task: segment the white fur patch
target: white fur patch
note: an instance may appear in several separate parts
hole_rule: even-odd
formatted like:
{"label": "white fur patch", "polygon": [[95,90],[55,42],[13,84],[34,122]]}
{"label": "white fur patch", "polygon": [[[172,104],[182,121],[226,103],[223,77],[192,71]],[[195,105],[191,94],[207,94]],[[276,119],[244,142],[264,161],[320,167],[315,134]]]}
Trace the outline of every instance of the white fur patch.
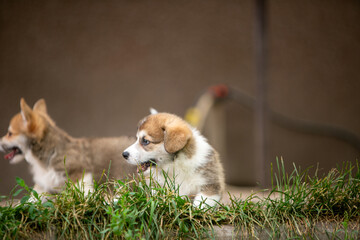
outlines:
{"label": "white fur patch", "polygon": [[205,138],[203,137],[197,129],[193,128],[192,127],[193,136],[195,140],[196,146],[195,154],[190,158],[190,160],[194,165],[191,166],[194,167],[199,167],[205,165],[208,161],[209,163],[208,154],[213,150],[212,148]]}
{"label": "white fur patch", "polygon": [[61,190],[61,188],[64,184],[66,179],[63,173],[56,172],[54,169],[50,168],[45,168],[45,167],[41,165],[40,161],[34,156],[30,150],[25,153],[25,159],[29,162],[32,167],[33,177],[33,179],[35,183],[39,187],[38,191],[42,191],[38,193],[47,192],[57,192]]}
{"label": "white fur patch", "polygon": [[24,112],[22,111],[24,110],[21,110],[21,114],[23,122],[23,126],[26,127],[28,123]]}
{"label": "white fur patch", "polygon": [[94,188],[93,187],[93,175],[91,173],[87,173],[83,175],[85,176],[78,182],[78,183],[80,190],[83,191],[85,196],[86,196],[90,193],[92,193]]}
{"label": "white fur patch", "polygon": [[156,109],[152,108],[150,108],[150,113],[153,114],[157,114],[158,112]]}
{"label": "white fur patch", "polygon": [[[196,129],[192,129],[194,138],[196,143],[196,147],[195,154],[191,158],[187,158],[185,154],[180,153],[177,158],[173,161],[169,161],[165,164],[160,167],[164,170],[170,179],[175,179],[175,183],[179,189],[179,195],[196,195],[200,190],[201,186],[206,185],[206,180],[203,175],[197,172],[198,167],[205,165],[209,160],[207,156],[212,149],[204,137],[203,138]],[[157,170],[154,175],[155,179],[162,185],[165,184],[165,178],[161,172],[162,171]]]}
{"label": "white fur patch", "polygon": [[215,206],[219,201],[220,201],[221,197],[220,195],[216,195],[208,196],[201,193],[200,193],[195,196],[195,197],[193,205],[196,207],[203,208],[210,206],[211,207]]}

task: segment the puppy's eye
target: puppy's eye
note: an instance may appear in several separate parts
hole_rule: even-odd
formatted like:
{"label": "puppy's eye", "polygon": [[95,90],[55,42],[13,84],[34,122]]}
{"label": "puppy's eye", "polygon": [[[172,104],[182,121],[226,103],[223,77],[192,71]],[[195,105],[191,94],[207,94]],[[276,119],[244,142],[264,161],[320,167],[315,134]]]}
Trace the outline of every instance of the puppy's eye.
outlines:
{"label": "puppy's eye", "polygon": [[12,132],[9,131],[8,133],[8,137],[11,137],[12,136]]}
{"label": "puppy's eye", "polygon": [[150,145],[150,141],[146,139],[145,138],[144,136],[141,140],[141,144],[144,146],[148,145],[149,143]]}

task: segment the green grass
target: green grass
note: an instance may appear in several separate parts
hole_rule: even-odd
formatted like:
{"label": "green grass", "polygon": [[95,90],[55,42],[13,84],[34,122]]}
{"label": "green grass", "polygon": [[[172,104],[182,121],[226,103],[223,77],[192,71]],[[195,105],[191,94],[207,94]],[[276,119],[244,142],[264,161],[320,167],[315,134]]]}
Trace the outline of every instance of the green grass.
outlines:
{"label": "green grass", "polygon": [[[86,197],[78,185],[68,181],[66,185],[66,190],[57,195],[49,196],[50,200],[44,203],[40,202],[40,196],[26,185],[22,179],[16,179],[18,185],[11,195],[2,199],[10,202],[8,206],[0,207],[0,239],[37,238],[47,238],[54,236],[60,239],[135,239],[214,238],[214,226],[233,225],[242,237],[273,238],[310,238],[317,239],[322,233],[330,239],[342,238],[351,239],[359,239],[360,201],[360,171],[359,164],[354,165],[347,163],[323,176],[309,176],[308,171],[301,171],[295,167],[290,174],[286,173],[283,162],[278,160],[275,167],[277,173],[272,172],[272,178],[273,186],[267,197],[262,198],[252,195],[244,199],[230,196],[230,204],[226,205],[220,204],[217,208],[195,209],[188,198],[179,196],[172,180],[168,179],[168,187],[160,186],[153,182],[150,188],[143,180],[137,179],[108,182],[99,185],[95,184],[95,191]],[[18,197],[21,191],[32,193],[37,200],[33,202],[28,201],[30,195],[25,195],[18,204],[10,204],[12,199]],[[320,233],[319,229],[324,225],[330,232]],[[113,195],[117,195],[117,202],[109,201]]]}

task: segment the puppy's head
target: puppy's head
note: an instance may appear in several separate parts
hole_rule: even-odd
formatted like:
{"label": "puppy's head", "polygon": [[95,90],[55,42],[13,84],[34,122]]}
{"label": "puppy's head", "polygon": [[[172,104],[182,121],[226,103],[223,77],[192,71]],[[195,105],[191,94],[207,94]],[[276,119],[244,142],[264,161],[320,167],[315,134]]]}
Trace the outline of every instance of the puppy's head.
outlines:
{"label": "puppy's head", "polygon": [[24,155],[29,148],[29,139],[41,139],[43,136],[45,125],[44,116],[47,115],[45,101],[41,99],[37,101],[32,109],[28,106],[22,97],[20,104],[21,112],[17,114],[11,119],[7,134],[0,139],[0,150],[6,153],[4,157],[7,160],[12,164],[18,163],[24,159]]}
{"label": "puppy's head", "polygon": [[158,165],[160,167],[165,164],[173,161],[175,155],[180,152],[188,150],[192,136],[192,132],[188,124],[180,118],[172,114],[164,113],[156,113],[148,116],[139,123],[137,134],[137,141],[123,152],[124,159],[128,159],[129,163],[138,165],[142,171],[148,170],[150,166]]}

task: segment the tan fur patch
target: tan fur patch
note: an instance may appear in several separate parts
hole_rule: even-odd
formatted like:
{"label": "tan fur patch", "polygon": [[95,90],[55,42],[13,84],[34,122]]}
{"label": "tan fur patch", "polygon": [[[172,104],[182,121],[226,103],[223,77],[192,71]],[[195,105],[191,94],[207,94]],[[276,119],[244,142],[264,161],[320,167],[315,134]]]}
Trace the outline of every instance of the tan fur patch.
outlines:
{"label": "tan fur patch", "polygon": [[[46,125],[44,119],[37,113],[32,110],[26,103],[24,99],[21,99],[21,114],[19,114],[21,118],[20,120],[17,115],[13,118],[17,117],[14,123],[17,127],[21,129],[23,133],[30,137],[41,139],[43,136]],[[23,117],[25,117],[26,121],[24,121]],[[12,123],[11,126],[13,126]]]}
{"label": "tan fur patch", "polygon": [[[170,153],[175,153],[185,148],[192,136],[192,132],[187,123],[183,120],[175,115],[166,113],[160,113],[151,115],[144,119],[139,127],[139,131],[145,130],[150,137],[151,137],[153,142],[164,142],[165,150]],[[192,143],[188,152],[189,153],[193,152],[192,147],[193,149],[194,144]]]}
{"label": "tan fur patch", "polygon": [[53,126],[55,126],[55,123],[53,119],[48,115],[46,103],[44,99],[40,99],[34,104],[33,109],[33,111],[39,114],[46,119],[47,122]]}
{"label": "tan fur patch", "polygon": [[47,109],[46,104],[44,99],[40,99],[34,104],[33,109],[35,111],[37,111],[42,113],[47,114]]}
{"label": "tan fur patch", "polygon": [[23,133],[25,133],[26,129],[21,115],[20,113],[18,114],[17,114],[11,119],[10,124],[10,130],[13,136],[16,135]]}
{"label": "tan fur patch", "polygon": [[162,142],[164,139],[164,132],[163,128],[165,120],[164,119],[154,118],[151,114],[150,116],[144,119],[139,127],[139,131],[144,130],[146,130],[147,135],[151,138],[150,140],[154,142]]}
{"label": "tan fur patch", "polygon": [[182,122],[180,122],[177,124],[172,123],[167,126],[166,125],[164,143],[166,151],[170,153],[175,153],[183,149],[187,144],[189,140],[192,135],[192,133],[188,126]]}

